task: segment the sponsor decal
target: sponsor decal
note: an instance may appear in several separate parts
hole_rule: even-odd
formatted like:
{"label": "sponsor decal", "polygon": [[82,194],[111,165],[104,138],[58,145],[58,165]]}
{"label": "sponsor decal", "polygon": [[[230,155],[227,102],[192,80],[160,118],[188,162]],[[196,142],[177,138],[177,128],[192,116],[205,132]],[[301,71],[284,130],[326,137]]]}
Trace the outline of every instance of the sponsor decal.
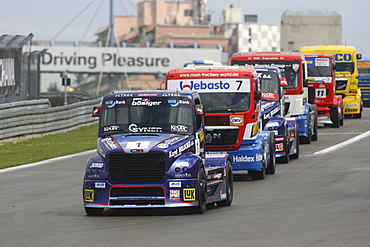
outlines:
{"label": "sponsor decal", "polygon": [[162,143],[161,143],[156,146],[159,148],[164,148],[162,149],[168,148],[168,144]]}
{"label": "sponsor decal", "polygon": [[118,148],[118,146],[112,138],[108,137],[103,139],[102,138],[101,143],[103,143],[107,148],[114,149]]}
{"label": "sponsor decal", "polygon": [[292,68],[295,72],[297,72],[299,68],[299,64],[294,64],[293,63]]}
{"label": "sponsor decal", "polygon": [[168,100],[168,104],[169,103],[171,107],[176,107],[181,104],[182,105],[187,104],[185,105],[189,105],[190,103],[189,101],[183,100],[179,100],[171,99],[173,100]]}
{"label": "sponsor decal", "polygon": [[275,147],[276,151],[283,151],[284,149],[283,143],[278,143],[280,144],[275,144]]}
{"label": "sponsor decal", "polygon": [[262,99],[269,100],[278,101],[279,99],[279,94],[272,93],[266,92],[261,92],[261,95]]}
{"label": "sponsor decal", "polygon": [[220,193],[220,199],[226,199],[227,198],[226,193]]}
{"label": "sponsor decal", "polygon": [[358,103],[348,103],[347,102],[346,107],[358,107]]}
{"label": "sponsor decal", "polygon": [[140,141],[136,142],[127,142],[126,147],[126,149],[135,149],[140,148],[147,149],[149,147],[150,143],[149,141]]}
{"label": "sponsor decal", "polygon": [[103,182],[95,182],[95,188],[100,188],[104,189],[106,186],[107,185]]}
{"label": "sponsor decal", "polygon": [[185,201],[194,201],[196,200],[195,189],[196,188],[185,188],[187,189],[183,189],[184,202]]}
{"label": "sponsor decal", "polygon": [[135,124],[131,124],[130,126],[129,124],[128,130],[131,132],[136,132],[134,133],[138,132],[151,133],[155,133],[162,132],[162,127],[149,127],[145,126],[143,127],[139,127]]}
{"label": "sponsor decal", "polygon": [[222,172],[215,172],[211,174],[210,173],[207,177],[207,180],[220,180],[224,177],[223,176]]}
{"label": "sponsor decal", "polygon": [[359,110],[356,108],[345,108],[345,112],[356,112]]}
{"label": "sponsor decal", "polygon": [[169,190],[170,194],[169,197],[170,195],[170,200],[173,201],[180,201],[180,190],[178,189],[171,189]]}
{"label": "sponsor decal", "polygon": [[159,106],[161,105],[161,101],[151,101],[151,99],[147,98],[133,98],[132,105],[133,106]]}
{"label": "sponsor decal", "polygon": [[85,196],[85,201],[88,202],[93,202],[94,200],[94,190],[86,189],[85,188],[85,193],[83,194],[85,194],[84,198]]}
{"label": "sponsor decal", "polygon": [[244,116],[242,115],[231,115],[230,118],[230,125],[238,126],[242,126],[244,123]]}
{"label": "sponsor decal", "polygon": [[112,131],[116,131],[120,129],[121,128],[117,125],[113,125],[115,126],[107,126],[103,127],[103,131],[105,132]]}
{"label": "sponsor decal", "polygon": [[169,185],[169,187],[181,187],[181,182],[170,182]]}
{"label": "sponsor decal", "polygon": [[207,153],[206,156],[206,158],[225,158],[227,154],[225,153]]}
{"label": "sponsor decal", "polygon": [[187,127],[184,125],[171,125],[171,131],[182,132],[187,132]]}
{"label": "sponsor decal", "polygon": [[315,61],[315,66],[322,66],[329,67],[330,63],[329,62],[329,58],[316,58]]}
{"label": "sponsor decal", "polygon": [[88,167],[92,169],[95,168],[100,169],[98,168],[103,168],[104,164],[105,163],[93,163]]}
{"label": "sponsor decal", "polygon": [[284,137],[276,137],[275,140],[277,142],[284,141]]}
{"label": "sponsor decal", "polygon": [[255,157],[243,156],[233,156],[233,162],[254,162],[255,159],[253,158]]}
{"label": "sponsor decal", "polygon": [[172,151],[169,152],[169,158],[176,157],[180,156],[183,152],[184,151],[188,149],[189,148],[194,145],[194,141],[192,140],[188,142]]}
{"label": "sponsor decal", "polygon": [[203,82],[201,79],[199,82],[191,80],[189,81],[180,81],[180,89],[183,90],[187,90],[185,89],[192,90],[198,90],[196,91],[203,90],[226,90],[230,88],[230,84],[228,82],[224,82],[221,80],[218,82],[207,82],[209,83]]}
{"label": "sponsor decal", "polygon": [[264,120],[269,119],[270,119],[276,114],[280,111],[280,107],[275,107],[275,108],[271,110],[271,111],[264,114],[263,117]]}
{"label": "sponsor decal", "polygon": [[105,101],[106,106],[109,108],[113,108],[115,105],[115,101]]}

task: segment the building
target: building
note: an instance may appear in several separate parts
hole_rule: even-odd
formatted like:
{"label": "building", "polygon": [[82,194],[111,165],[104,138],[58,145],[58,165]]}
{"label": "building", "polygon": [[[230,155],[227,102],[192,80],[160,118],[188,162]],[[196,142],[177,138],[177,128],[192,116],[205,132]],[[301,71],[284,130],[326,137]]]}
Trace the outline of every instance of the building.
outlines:
{"label": "building", "polygon": [[285,11],[281,18],[281,50],[285,51],[298,50],[300,47],[310,45],[321,45],[325,44],[338,45],[342,44],[342,20],[341,15],[335,12],[330,12],[326,13],[319,11],[310,11],[305,13],[299,12]]}

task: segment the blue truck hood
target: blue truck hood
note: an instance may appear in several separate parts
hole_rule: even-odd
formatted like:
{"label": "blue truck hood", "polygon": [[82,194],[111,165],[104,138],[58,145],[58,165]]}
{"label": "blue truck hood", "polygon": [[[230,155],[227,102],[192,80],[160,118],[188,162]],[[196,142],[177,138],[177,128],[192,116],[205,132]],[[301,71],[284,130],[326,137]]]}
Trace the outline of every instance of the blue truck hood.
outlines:
{"label": "blue truck hood", "polygon": [[129,133],[125,134],[120,134],[103,137],[98,138],[98,142],[97,145],[99,153],[103,155],[110,152],[140,153],[146,153],[150,151],[154,151],[169,152],[176,150],[181,146],[183,146],[188,142],[187,146],[194,146],[193,136],[187,135],[182,135],[162,133],[146,133],[136,134]]}

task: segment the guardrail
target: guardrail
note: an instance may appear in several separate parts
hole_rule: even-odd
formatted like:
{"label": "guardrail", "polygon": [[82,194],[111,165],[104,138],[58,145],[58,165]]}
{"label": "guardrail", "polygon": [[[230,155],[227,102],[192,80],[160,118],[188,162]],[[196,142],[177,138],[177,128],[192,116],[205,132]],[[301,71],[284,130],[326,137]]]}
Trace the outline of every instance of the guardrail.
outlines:
{"label": "guardrail", "polygon": [[101,99],[96,99],[87,101],[83,101],[73,104],[56,107],[51,107],[50,103],[48,99],[43,99],[39,100],[21,101],[3,104],[0,104],[0,143],[15,141],[19,139],[30,138],[50,134],[60,133],[86,125],[98,122],[96,118],[91,117],[92,107],[100,104]]}

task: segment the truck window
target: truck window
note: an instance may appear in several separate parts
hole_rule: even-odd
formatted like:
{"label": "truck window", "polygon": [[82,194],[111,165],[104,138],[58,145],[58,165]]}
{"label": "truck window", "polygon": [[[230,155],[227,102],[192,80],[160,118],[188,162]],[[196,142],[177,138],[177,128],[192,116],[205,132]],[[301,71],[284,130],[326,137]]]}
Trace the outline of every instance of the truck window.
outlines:
{"label": "truck window", "polygon": [[215,93],[199,93],[206,113],[232,112],[244,112],[249,110],[250,106],[250,93],[229,92]]}

